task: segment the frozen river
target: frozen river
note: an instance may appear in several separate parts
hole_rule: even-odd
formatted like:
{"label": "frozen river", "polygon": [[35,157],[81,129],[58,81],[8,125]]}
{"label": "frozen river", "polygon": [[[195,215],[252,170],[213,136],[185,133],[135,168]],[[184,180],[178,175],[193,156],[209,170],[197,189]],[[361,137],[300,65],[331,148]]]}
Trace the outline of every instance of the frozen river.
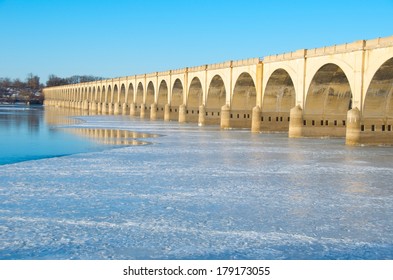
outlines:
{"label": "frozen river", "polygon": [[288,139],[286,134],[252,134],[248,131],[221,131],[214,127],[200,128],[193,124],[143,121],[126,117],[85,116],[82,123],[71,125],[80,128],[109,128],[156,134],[161,136],[145,139],[150,145],[125,146],[58,157],[2,165],[0,169],[0,259],[393,259],[393,148],[373,147],[345,147],[343,139]]}

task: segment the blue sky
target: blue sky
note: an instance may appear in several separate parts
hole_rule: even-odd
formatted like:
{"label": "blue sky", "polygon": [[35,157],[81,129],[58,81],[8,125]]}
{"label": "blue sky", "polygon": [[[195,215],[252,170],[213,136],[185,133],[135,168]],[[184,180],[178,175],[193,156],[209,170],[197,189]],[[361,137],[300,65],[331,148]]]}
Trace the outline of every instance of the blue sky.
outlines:
{"label": "blue sky", "polygon": [[60,0],[56,1],[44,0],[0,0],[0,77],[19,78],[24,80],[28,73],[37,74],[44,83],[49,75],[53,74],[63,77],[74,75],[91,75],[107,77],[115,77],[153,72],[254,57],[258,57],[305,48],[312,48],[393,35],[393,0],[355,1],[286,1],[228,0],[224,1],[192,0],[165,1],[137,0],[133,1],[117,0],[104,1],[96,0]]}

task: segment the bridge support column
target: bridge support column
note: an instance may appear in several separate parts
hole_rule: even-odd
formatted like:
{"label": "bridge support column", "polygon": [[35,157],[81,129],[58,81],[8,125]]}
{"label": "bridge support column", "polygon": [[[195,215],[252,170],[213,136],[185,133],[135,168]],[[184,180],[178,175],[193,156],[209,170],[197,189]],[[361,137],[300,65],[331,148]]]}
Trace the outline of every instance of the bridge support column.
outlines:
{"label": "bridge support column", "polygon": [[102,111],[101,109],[102,114],[108,114],[108,103],[104,102],[103,104],[102,102],[102,109],[101,107]]}
{"label": "bridge support column", "polygon": [[90,111],[95,114],[97,113],[97,104],[94,100],[92,103],[91,101]]}
{"label": "bridge support column", "polygon": [[130,116],[136,116],[136,108],[135,103],[131,103],[130,106]]}
{"label": "bridge support column", "polygon": [[128,112],[129,109],[127,103],[123,103],[122,106],[122,115],[126,115],[130,112]]}
{"label": "bridge support column", "polygon": [[296,106],[290,110],[290,115],[289,132],[288,136],[291,138],[298,138],[302,137],[303,117],[303,113],[301,107],[298,105]]}
{"label": "bridge support column", "polygon": [[120,111],[120,107],[119,103],[116,102],[114,105],[113,115],[114,114],[115,115],[119,115]]}
{"label": "bridge support column", "polygon": [[141,106],[140,113],[140,118],[145,118],[145,110],[146,112],[145,108],[145,104],[143,103],[139,106]]}
{"label": "bridge support column", "polygon": [[108,114],[113,114],[113,110],[114,108],[113,103],[108,103]]}
{"label": "bridge support column", "polygon": [[347,112],[347,116],[346,135],[346,144],[349,145],[356,145],[360,144],[361,141],[360,136],[361,129],[360,118],[361,120],[360,112],[358,108],[353,108]]}
{"label": "bridge support column", "polygon": [[151,104],[150,109],[150,120],[156,120],[157,118],[157,105],[158,104],[155,103]]}
{"label": "bridge support column", "polygon": [[206,112],[205,107],[206,106],[203,105],[199,106],[198,124],[200,126],[204,126],[205,124],[205,116]]}
{"label": "bridge support column", "polygon": [[262,114],[261,110],[259,106],[255,106],[252,111],[252,117],[251,132],[255,133],[259,133],[261,130],[261,114]]}
{"label": "bridge support column", "polygon": [[220,121],[220,125],[221,129],[229,129],[231,127],[230,124],[230,109],[228,105],[226,104],[221,107],[221,111],[220,115],[221,115]]}
{"label": "bridge support column", "polygon": [[166,104],[164,108],[164,121],[170,121],[170,105],[168,104]]}
{"label": "bridge support column", "polygon": [[179,106],[179,117],[178,119],[179,123],[183,123],[186,122],[186,110],[187,110],[185,105],[183,104]]}
{"label": "bridge support column", "polygon": [[83,103],[83,110],[89,110],[89,104],[88,100],[85,100]]}

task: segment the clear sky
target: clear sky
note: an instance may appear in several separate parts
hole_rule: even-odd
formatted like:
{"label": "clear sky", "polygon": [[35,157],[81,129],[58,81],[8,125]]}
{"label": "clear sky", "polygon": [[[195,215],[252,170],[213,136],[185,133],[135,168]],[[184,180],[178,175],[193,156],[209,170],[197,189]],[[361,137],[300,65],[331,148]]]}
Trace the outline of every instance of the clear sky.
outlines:
{"label": "clear sky", "polygon": [[74,75],[94,75],[108,78],[153,72],[254,57],[259,57],[306,48],[312,48],[393,35],[393,0],[353,1],[338,0],[322,1],[307,1],[209,0],[165,0],[160,1],[146,0],[77,0],[0,0],[0,77],[19,78],[24,80],[29,72],[41,77],[43,83],[51,73],[65,78]]}

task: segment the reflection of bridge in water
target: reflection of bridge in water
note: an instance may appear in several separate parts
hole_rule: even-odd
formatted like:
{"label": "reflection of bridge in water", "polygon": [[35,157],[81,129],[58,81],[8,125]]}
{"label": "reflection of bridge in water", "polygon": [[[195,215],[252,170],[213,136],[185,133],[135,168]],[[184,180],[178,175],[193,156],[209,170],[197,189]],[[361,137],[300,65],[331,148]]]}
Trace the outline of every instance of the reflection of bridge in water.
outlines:
{"label": "reflection of bridge in water", "polygon": [[81,111],[69,108],[63,108],[59,109],[47,108],[45,111],[45,120],[47,124],[57,127],[57,129],[61,128],[69,132],[89,139],[102,144],[113,145],[145,145],[151,143],[140,139],[156,138],[162,135],[148,133],[136,132],[123,129],[94,128],[90,127],[73,127],[81,121],[70,116],[78,115]]}
{"label": "reflection of bridge in water", "polygon": [[153,134],[151,134],[134,132],[126,130],[114,129],[92,128],[65,128],[66,130],[78,135],[88,138],[92,140],[103,144],[112,145],[147,145],[151,142],[139,140],[146,138],[155,138],[160,136]]}
{"label": "reflection of bridge in water", "polygon": [[81,109],[91,113],[132,115],[153,120],[160,119],[184,122],[194,122],[200,125],[218,124],[223,128],[250,128],[253,132],[268,131],[289,131],[289,137],[346,137],[346,144],[393,144],[393,103],[392,99],[393,85],[393,37],[388,37],[308,50],[304,49],[289,53],[265,57],[261,59],[249,59],[147,74],[123,77],[100,81],[48,88],[44,89],[46,105]]}

